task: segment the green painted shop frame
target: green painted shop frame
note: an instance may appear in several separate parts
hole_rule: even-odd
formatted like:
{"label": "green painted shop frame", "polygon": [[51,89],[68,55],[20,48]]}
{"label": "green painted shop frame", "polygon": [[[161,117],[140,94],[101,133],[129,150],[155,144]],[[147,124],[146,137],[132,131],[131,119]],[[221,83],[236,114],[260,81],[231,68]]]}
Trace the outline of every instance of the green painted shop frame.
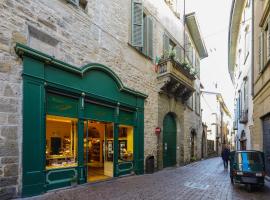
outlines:
{"label": "green painted shop frame", "polygon": [[[50,56],[21,44],[17,44],[15,48],[16,54],[23,59],[23,128],[22,161],[23,174],[22,183],[22,197],[38,195],[48,190],[68,186],[74,183],[82,184],[87,182],[86,171],[84,164],[84,147],[83,141],[84,121],[89,119],[107,121],[114,123],[114,152],[118,152],[118,131],[119,125],[130,125],[134,127],[133,152],[134,150],[133,162],[118,163],[118,153],[114,153],[114,178],[131,172],[132,171],[138,174],[144,174],[144,101],[147,96],[139,92],[124,87],[121,81],[114,72],[107,67],[98,63],[89,64],[81,68],[76,67],[58,60]],[[46,114],[52,114],[57,115],[59,111],[61,116],[74,117],[78,119],[78,140],[77,167],[70,167],[52,170],[46,170],[46,135],[45,131],[46,125]],[[50,103],[50,95],[57,95],[71,100],[70,109],[57,109],[58,106]]]}

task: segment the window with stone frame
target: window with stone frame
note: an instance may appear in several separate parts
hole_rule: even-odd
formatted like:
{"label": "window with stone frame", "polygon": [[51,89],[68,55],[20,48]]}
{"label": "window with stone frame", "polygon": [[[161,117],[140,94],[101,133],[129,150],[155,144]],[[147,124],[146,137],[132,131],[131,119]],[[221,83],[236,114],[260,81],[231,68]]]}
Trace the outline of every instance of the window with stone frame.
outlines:
{"label": "window with stone frame", "polygon": [[246,111],[248,107],[248,86],[247,77],[245,77],[242,84],[240,92],[240,115],[241,117],[242,113]]}
{"label": "window with stone frame", "polygon": [[258,55],[259,72],[260,73],[263,68],[264,62],[264,39],[263,34],[265,33],[261,32],[259,36],[259,40],[258,38],[259,42]]}
{"label": "window with stone frame", "polygon": [[267,46],[266,44],[267,48],[266,50],[267,56],[267,62],[270,58],[270,17],[269,15],[268,22],[265,32],[267,33],[265,33],[266,35],[266,42]]}
{"label": "window with stone frame", "polygon": [[195,110],[196,114],[200,115],[200,96],[199,92],[195,92]]}
{"label": "window with stone frame", "polygon": [[173,40],[169,37],[167,33],[164,33],[163,36],[163,56],[164,58],[168,58],[170,55],[170,53],[175,53],[174,58],[174,60],[180,62],[180,63],[183,62],[184,48],[180,45],[175,42],[175,40]]}
{"label": "window with stone frame", "polygon": [[197,75],[200,79],[200,60],[198,56],[196,54],[195,61],[195,67],[197,74]]}
{"label": "window with stone frame", "polygon": [[250,41],[251,43],[250,39],[251,40],[249,27],[248,25],[245,29],[245,36],[244,40],[245,38],[244,45],[245,45],[244,48],[244,63],[245,63],[249,54],[250,46]]}
{"label": "window with stone frame", "polygon": [[196,108],[196,96],[195,91],[192,96],[193,96],[192,101],[193,99],[192,104],[192,110],[195,110]]}
{"label": "window with stone frame", "polygon": [[248,81],[247,77],[244,78],[243,93],[244,93],[243,96],[243,110],[246,111],[247,111],[248,107]]}
{"label": "window with stone frame", "polygon": [[188,33],[185,32],[185,42],[186,56],[189,63],[193,66],[195,65],[195,57],[196,55],[195,50],[192,45],[192,43],[188,34]]}
{"label": "window with stone frame", "polygon": [[264,43],[262,54],[263,52],[263,68],[266,63],[267,63],[270,58],[270,19],[269,17],[268,22],[264,27],[263,30],[263,36],[262,34],[263,41],[263,45]]}
{"label": "window with stone frame", "polygon": [[187,101],[187,106],[191,109],[193,109],[193,95],[191,95]]}

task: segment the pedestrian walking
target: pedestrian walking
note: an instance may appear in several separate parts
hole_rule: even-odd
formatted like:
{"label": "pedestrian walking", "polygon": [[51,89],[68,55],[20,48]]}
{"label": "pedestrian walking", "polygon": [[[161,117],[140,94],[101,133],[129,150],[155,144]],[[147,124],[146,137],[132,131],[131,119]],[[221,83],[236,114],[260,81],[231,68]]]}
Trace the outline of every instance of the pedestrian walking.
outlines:
{"label": "pedestrian walking", "polygon": [[228,162],[230,154],[230,151],[228,147],[226,146],[225,146],[222,151],[221,156],[223,161],[224,167],[226,170],[228,167]]}

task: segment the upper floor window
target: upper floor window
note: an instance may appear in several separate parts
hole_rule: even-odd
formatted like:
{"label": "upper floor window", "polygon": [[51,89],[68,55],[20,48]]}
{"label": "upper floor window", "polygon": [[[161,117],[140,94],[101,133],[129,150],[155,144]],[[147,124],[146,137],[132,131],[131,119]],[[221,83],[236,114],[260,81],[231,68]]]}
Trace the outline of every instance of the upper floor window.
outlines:
{"label": "upper floor window", "polygon": [[193,109],[193,95],[191,95],[189,99],[187,101],[187,106],[191,109]]}
{"label": "upper floor window", "polygon": [[248,84],[247,77],[244,78],[244,79],[242,91],[242,106],[241,110],[243,111],[247,110],[248,106]]}
{"label": "upper floor window", "polygon": [[264,54],[263,48],[264,50],[264,43],[263,32],[261,32],[259,36],[259,45],[258,54],[259,60],[258,58],[259,64],[259,71],[260,73],[263,68],[264,62],[263,54]]}
{"label": "upper floor window", "polygon": [[196,53],[191,41],[191,40],[188,34],[186,32],[185,35],[185,41],[186,55],[189,63],[194,67],[196,67]]}
{"label": "upper floor window", "polygon": [[195,68],[197,72],[198,77],[200,77],[200,60],[196,55],[195,60]]}
{"label": "upper floor window", "polygon": [[196,92],[195,95],[195,111],[199,116],[200,114],[200,96],[199,92]]}
{"label": "upper floor window", "polygon": [[270,17],[269,15],[268,23],[265,29],[265,33],[266,39],[265,37],[266,45],[266,54],[267,62],[270,58]]}
{"label": "upper floor window", "polygon": [[182,46],[176,44],[176,42],[175,42],[165,33],[164,32],[163,39],[163,56],[165,57],[169,57],[171,54],[172,52],[174,55],[174,59],[179,62],[182,62],[183,60],[183,56],[184,52],[183,47],[180,47]]}
{"label": "upper floor window", "polygon": [[146,14],[143,9],[142,0],[132,0],[132,9],[131,14],[132,12],[131,25],[131,45],[136,48],[142,53],[146,56],[153,59],[153,21],[151,16]]}
{"label": "upper floor window", "polygon": [[245,56],[244,60],[244,64],[245,63],[249,54],[250,46],[250,41],[251,43],[250,39],[251,40],[249,27],[247,26],[245,30],[245,37],[244,46],[245,44],[244,49],[244,58]]}
{"label": "upper floor window", "polygon": [[270,16],[268,19],[268,22],[264,27],[261,32],[259,36],[259,46],[258,53],[259,59],[258,65],[259,63],[259,71],[261,71],[265,65],[270,59]]}

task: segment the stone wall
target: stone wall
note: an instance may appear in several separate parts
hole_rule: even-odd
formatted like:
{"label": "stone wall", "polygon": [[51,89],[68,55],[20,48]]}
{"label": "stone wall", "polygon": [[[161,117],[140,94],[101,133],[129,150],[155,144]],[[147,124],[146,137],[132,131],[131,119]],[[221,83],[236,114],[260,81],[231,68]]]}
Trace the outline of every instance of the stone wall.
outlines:
{"label": "stone wall", "polygon": [[266,84],[262,91],[255,97],[254,102],[254,109],[253,113],[254,125],[253,127],[251,136],[252,146],[253,149],[263,151],[263,132],[262,117],[270,113],[270,83]]}
{"label": "stone wall", "polygon": [[[259,39],[254,39],[254,83],[253,81],[254,87],[254,102],[253,117],[254,123],[252,127],[251,134],[251,144],[252,148],[258,150],[263,151],[263,132],[262,117],[270,113],[270,86],[269,82],[270,78],[270,64],[267,60],[265,55],[264,58],[263,70],[260,69],[259,62],[260,57],[258,53],[259,51]],[[260,24],[265,11],[267,5],[269,5],[269,0],[265,0],[263,1],[259,1],[254,4],[254,38],[258,38],[260,35],[263,28],[262,28]],[[267,19],[262,26],[266,27],[267,23]],[[270,17],[270,12],[266,13],[266,16]]]}
{"label": "stone wall", "polygon": [[[130,39],[131,3],[126,0],[89,0],[85,9],[71,5],[65,0],[1,0],[0,5],[0,121],[0,199],[6,199],[20,195],[22,180],[21,148],[22,138],[22,60],[14,53],[14,47],[17,42],[24,44],[53,56],[63,61],[76,66],[82,66],[91,62],[101,63],[111,68],[120,78],[125,86],[149,95],[145,102],[144,132],[145,136],[145,155],[152,154],[157,155],[157,138],[154,132],[155,128],[161,121],[157,114],[167,112],[173,108],[177,111],[178,120],[181,127],[178,132],[180,149],[177,155],[178,164],[186,162],[188,158],[188,135],[183,140],[181,135],[188,131],[187,124],[196,122],[191,114],[186,125],[183,121],[184,107],[178,103],[172,102],[175,106],[170,108],[164,107],[169,100],[164,97],[164,104],[158,103],[159,97],[154,63],[139,52],[129,44]],[[182,44],[183,27],[182,22],[183,18],[177,19],[163,0],[147,0],[144,5],[146,10],[153,16],[154,24],[154,57],[162,55],[164,31],[168,32],[173,39]]]}
{"label": "stone wall", "polygon": [[202,128],[201,117],[192,110],[191,109],[187,107],[185,111],[184,118],[184,163],[189,163],[191,159],[191,154],[190,156],[191,148],[190,142],[191,130],[194,129],[195,131],[195,140],[194,144],[195,152],[195,157],[196,159],[200,159],[201,157],[201,150],[202,134],[203,130]]}

